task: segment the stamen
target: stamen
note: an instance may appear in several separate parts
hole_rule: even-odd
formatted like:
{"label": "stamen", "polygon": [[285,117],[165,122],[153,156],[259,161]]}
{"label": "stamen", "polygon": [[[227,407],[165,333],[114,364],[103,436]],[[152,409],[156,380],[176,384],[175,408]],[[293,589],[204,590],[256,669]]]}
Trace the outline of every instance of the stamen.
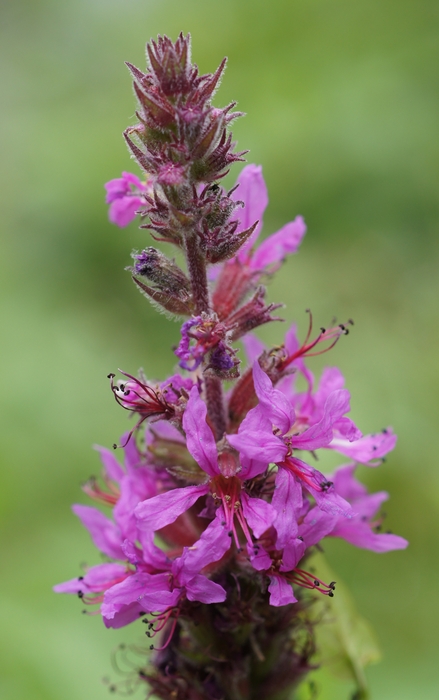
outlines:
{"label": "stamen", "polygon": [[[283,370],[294,361],[300,357],[313,357],[327,352],[335,346],[341,335],[346,335],[350,332],[346,325],[342,324],[326,329],[322,327],[319,334],[313,341],[309,342],[311,336],[313,320],[311,311],[308,308],[306,311],[309,315],[309,325],[306,337],[301,347],[281,362],[279,369]],[[315,352],[311,352],[316,345],[326,341],[332,341],[329,346]],[[353,325],[352,319],[348,319],[347,323]]]}
{"label": "stamen", "polygon": [[166,641],[163,645],[159,647],[155,647],[154,645],[150,645],[150,649],[153,650],[158,651],[162,651],[167,648],[167,647],[170,643],[174,634],[178,619],[178,614],[177,614],[174,619],[172,623],[170,632]]}
{"label": "stamen", "polygon": [[327,584],[312,574],[302,569],[296,568],[294,570],[283,575],[292,583],[311,590],[318,590],[320,593],[329,597],[334,597],[335,581]]}

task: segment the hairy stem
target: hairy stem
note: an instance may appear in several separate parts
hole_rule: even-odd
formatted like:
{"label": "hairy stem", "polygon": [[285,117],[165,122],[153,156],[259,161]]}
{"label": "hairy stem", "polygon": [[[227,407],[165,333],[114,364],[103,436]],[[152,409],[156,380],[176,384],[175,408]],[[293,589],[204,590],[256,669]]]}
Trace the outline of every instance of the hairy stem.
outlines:
{"label": "hairy stem", "polygon": [[[189,232],[185,237],[185,247],[187,266],[191,283],[193,297],[197,314],[206,313],[210,313],[210,304],[205,257],[200,249],[197,236],[194,232]],[[214,431],[216,440],[220,440],[226,431],[226,420],[222,386],[221,381],[218,377],[205,377],[206,399],[207,409],[209,418]]]}
{"label": "hairy stem", "polygon": [[197,314],[206,313],[210,312],[209,294],[207,280],[207,275],[205,258],[200,250],[197,235],[193,232],[188,232],[185,236],[185,247],[186,259],[192,290],[193,298]]}
{"label": "hairy stem", "polygon": [[215,437],[217,441],[221,439],[226,431],[226,421],[225,410],[221,380],[216,377],[208,376],[205,377],[206,399],[207,410],[211,422],[214,429]]}

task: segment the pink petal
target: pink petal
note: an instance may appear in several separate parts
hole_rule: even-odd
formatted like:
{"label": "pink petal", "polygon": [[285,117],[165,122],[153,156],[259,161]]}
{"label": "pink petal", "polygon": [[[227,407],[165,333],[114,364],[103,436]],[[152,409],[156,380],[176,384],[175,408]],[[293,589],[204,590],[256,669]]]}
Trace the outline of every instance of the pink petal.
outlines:
{"label": "pink petal", "polygon": [[298,531],[297,516],[302,504],[302,489],[300,483],[288,469],[279,468],[276,476],[275,489],[272,500],[272,504],[276,512],[276,517],[274,524],[277,534],[277,547],[282,550],[291,539],[296,538]]}
{"label": "pink petal", "polygon": [[297,602],[297,600],[294,595],[291,585],[281,576],[269,576],[270,582],[268,589],[270,596],[270,604],[277,607]]}
{"label": "pink petal", "polygon": [[209,476],[214,477],[220,474],[216,444],[213,434],[206,421],[207,409],[205,404],[199,395],[198,387],[194,386],[190,392],[190,396],[183,417],[183,427],[186,433],[187,447],[189,451],[199,465]]}
{"label": "pink petal", "polygon": [[142,199],[136,196],[128,195],[128,196],[117,199],[111,202],[109,210],[109,220],[113,223],[122,228],[125,227],[136,218],[136,213],[144,203]]}
{"label": "pink petal", "polygon": [[349,521],[340,519],[331,534],[332,536],[341,538],[357,547],[367,549],[379,553],[400,549],[405,549],[408,545],[408,541],[398,535],[383,533],[375,533],[371,528],[369,523],[358,520]]}
{"label": "pink petal", "polygon": [[272,264],[276,270],[288,254],[296,253],[307,229],[302,217],[298,216],[295,220],[287,224],[278,231],[267,238],[258,248],[252,257],[250,263],[251,269],[260,270]]}
{"label": "pink petal", "polygon": [[247,551],[252,565],[254,569],[259,571],[264,570],[269,570],[272,564],[272,559],[266,551],[262,546],[257,547],[247,544]]}
{"label": "pink petal", "polygon": [[124,476],[121,481],[121,494],[113,510],[113,516],[122,533],[123,537],[134,541],[138,538],[137,523],[134,513],[135,507],[142,501],[156,495],[156,484],[153,472],[143,467],[139,467],[130,474]]}
{"label": "pink petal", "polygon": [[82,593],[93,592],[100,592],[105,590],[127,576],[126,566],[110,563],[106,563],[90,567],[86,572],[83,577],[71,579],[71,580],[57,585],[52,589],[56,592],[77,594],[80,590]]}
{"label": "pink petal", "polygon": [[323,447],[328,446],[332,439],[333,435],[333,426],[335,422],[350,410],[349,400],[351,396],[347,390],[338,390],[331,393],[326,400],[323,417],[319,422],[312,426],[299,436],[293,436],[291,441],[294,449],[314,450]]}
{"label": "pink petal", "polygon": [[145,531],[139,530],[139,540],[142,547],[142,556],[144,565],[151,568],[151,574],[155,570],[163,571],[170,570],[171,565],[170,561],[164,551],[154,544],[154,535],[153,531]]}
{"label": "pink petal", "polygon": [[139,189],[139,190],[144,191],[146,190],[145,183],[140,180],[139,177],[132,173],[123,170],[122,175],[123,179],[128,183],[133,185]]}
{"label": "pink petal", "polygon": [[263,214],[268,203],[268,196],[267,189],[262,174],[262,167],[251,164],[246,166],[241,172],[238,178],[239,187],[235,191],[231,197],[236,201],[244,201],[244,208],[236,208],[232,218],[239,221],[237,232],[238,233],[247,229],[257,221],[259,222],[250,238],[239,251],[238,257],[241,262],[245,261],[247,257],[246,253],[258,237],[262,227]]}
{"label": "pink petal", "polygon": [[284,434],[288,432],[295,420],[295,412],[283,393],[273,388],[272,382],[260,366],[256,359],[253,366],[253,377],[255,389],[257,395],[261,406],[268,420]]}
{"label": "pink petal", "polygon": [[98,451],[105,470],[106,475],[112,480],[116,482],[120,482],[125,473],[121,466],[115,457],[114,453],[106,448],[95,445],[94,449]]}
{"label": "pink petal", "polygon": [[139,503],[134,512],[138,522],[138,526],[140,530],[152,530],[156,531],[175,521],[177,517],[189,509],[201,496],[209,492],[209,484],[203,484],[201,485],[184,487],[171,490]]}
{"label": "pink petal", "polygon": [[112,618],[103,617],[103,622],[107,628],[118,629],[132,623],[139,619],[140,614],[144,612],[141,607],[137,602],[135,602],[124,606],[117,612],[115,612]]}
{"label": "pink petal", "polygon": [[211,522],[195,544],[190,547],[185,547],[182,555],[179,560],[174,560],[173,571],[180,582],[184,582],[187,578],[199,573],[206,566],[213,562],[219,561],[231,545],[231,539],[223,522],[222,511],[218,509],[215,519]]}
{"label": "pink petal", "polygon": [[328,513],[318,507],[313,507],[308,513],[299,527],[299,534],[303,539],[306,547],[310,547],[316,544],[325,537],[332,532],[339,518],[338,514]]}
{"label": "pink petal", "polygon": [[118,559],[125,559],[121,548],[122,540],[121,533],[114,523],[104,516],[101,512],[94,508],[88,506],[76,504],[72,506],[72,510],[80,519],[83,524],[89,531],[95,546],[102,552],[110,557]]}
{"label": "pink petal", "polygon": [[170,600],[174,597],[170,591],[170,578],[168,574],[159,574],[153,575],[141,572],[142,573],[134,573],[121,582],[106,591],[104,595],[104,600],[101,607],[101,612],[104,617],[110,619],[125,606],[136,602],[140,605],[142,609],[148,612],[160,612],[167,609]]}
{"label": "pink petal", "polygon": [[[262,435],[269,438],[272,434],[272,428],[271,424],[265,415],[260,405],[249,411],[239,427],[238,436],[234,435],[227,436],[228,442],[238,450],[240,448],[236,446],[241,444],[240,437],[244,437],[243,445],[248,443],[246,436],[250,434],[250,443],[252,434],[257,434],[259,439]],[[253,450],[253,458],[243,452],[240,453],[241,466],[242,468],[238,475],[241,480],[250,479],[264,472],[269,462],[264,458],[264,454],[258,449],[256,455]],[[280,440],[277,444],[281,451],[283,443]]]}
{"label": "pink petal", "polygon": [[185,585],[187,598],[191,601],[197,601],[208,604],[223,602],[226,598],[226,592],[222,586],[210,580],[205,576],[198,574]]}
{"label": "pink petal", "polygon": [[371,460],[379,460],[394,448],[397,440],[397,436],[393,432],[391,428],[389,428],[379,434],[367,435],[354,442],[349,442],[347,439],[335,438],[330,443],[329,447],[358,462],[371,466],[379,466],[380,462]]}
{"label": "pink petal", "polygon": [[303,557],[305,552],[306,546],[302,540],[297,538],[295,539],[291,539],[283,549],[282,558],[282,562],[280,568],[280,572],[285,572],[292,571],[297,565]]}
{"label": "pink petal", "polygon": [[364,485],[355,479],[353,475],[357,467],[357,463],[354,463],[338,468],[333,474],[331,478],[337,493],[350,502],[351,502],[368,495],[367,489]]}
{"label": "pink petal", "polygon": [[251,498],[246,494],[242,492],[241,498],[243,514],[255,537],[258,538],[272,525],[276,516],[276,512],[273,506],[260,498]]}
{"label": "pink petal", "polygon": [[[287,452],[287,448],[281,439],[276,437],[271,431],[267,433],[246,431],[241,433],[231,435],[227,435],[228,442],[245,457],[251,460],[255,460],[259,466],[265,464],[266,467],[271,463],[283,460]],[[247,472],[245,478],[249,478]]]}

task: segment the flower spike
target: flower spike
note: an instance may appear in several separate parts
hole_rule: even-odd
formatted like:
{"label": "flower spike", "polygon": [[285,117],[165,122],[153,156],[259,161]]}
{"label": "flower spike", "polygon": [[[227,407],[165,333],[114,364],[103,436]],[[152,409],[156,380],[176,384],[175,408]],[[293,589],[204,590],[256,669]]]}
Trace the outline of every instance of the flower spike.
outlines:
{"label": "flower spike", "polygon": [[[328,352],[350,329],[351,321],[314,331],[311,311],[306,338],[299,343],[295,326],[288,328],[283,345],[268,348],[250,333],[259,326],[282,320],[273,313],[283,305],[266,300],[266,283],[290,255],[297,253],[307,228],[300,214],[258,244],[268,197],[261,166],[250,164],[243,168],[234,187],[226,190],[222,183],[232,164],[243,160],[246,151],[238,150],[230,128],[240,113],[234,101],[220,109],[211,104],[225,71],[226,59],[211,73],[201,74],[192,60],[190,35],[180,34],[175,42],[163,35],[147,44],[145,72],[127,62],[137,102],[136,121],[123,135],[141,174],[125,173],[105,184],[110,221],[123,228],[139,216],[140,229],[178,249],[176,260],[150,244],[133,253],[129,271],[138,289],[165,315],[184,318],[173,350],[181,371],[160,382],[149,382],[143,374],[108,375],[115,401],[134,418],[134,427],[122,434],[123,461],[107,448],[97,446],[103,469],[102,477],[90,477],[82,491],[107,512],[79,503],[72,508],[106,561],[83,569],[78,576],[56,586],[54,591],[73,594],[110,629],[143,622],[153,655],[146,660],[144,648],[134,648],[142,661],[137,666],[122,655],[129,670],[122,684],[111,683],[108,689],[129,694],[141,685],[156,698],[186,700],[288,697],[313,666],[315,627],[325,621],[312,619],[313,600],[324,594],[332,616],[335,584],[324,575],[321,559],[315,573],[308,560],[328,537],[339,537],[352,545],[380,553],[408,546],[402,537],[380,531],[387,492],[370,493],[353,476],[358,463],[377,468],[397,441],[392,429],[364,436],[350,417],[350,396],[339,369],[326,366],[317,382],[309,365],[315,356]],[[323,450],[336,451],[351,461],[328,475],[314,466]]]}

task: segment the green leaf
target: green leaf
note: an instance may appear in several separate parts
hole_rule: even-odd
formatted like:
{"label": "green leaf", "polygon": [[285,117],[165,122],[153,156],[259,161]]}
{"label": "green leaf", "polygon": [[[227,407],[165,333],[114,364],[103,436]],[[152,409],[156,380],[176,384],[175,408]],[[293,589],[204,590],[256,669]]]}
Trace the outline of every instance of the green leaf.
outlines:
{"label": "green leaf", "polygon": [[357,611],[353,600],[347,588],[332,571],[321,553],[316,553],[310,561],[310,565],[320,579],[326,582],[336,581],[336,589],[333,598],[317,594],[315,603],[312,607],[312,616],[316,626],[317,654],[316,662],[337,677],[347,680],[353,680],[357,688],[356,693],[351,697],[357,700],[366,700],[369,696],[367,681],[364,670],[369,664],[378,662],[381,656],[377,641],[370,625]]}

